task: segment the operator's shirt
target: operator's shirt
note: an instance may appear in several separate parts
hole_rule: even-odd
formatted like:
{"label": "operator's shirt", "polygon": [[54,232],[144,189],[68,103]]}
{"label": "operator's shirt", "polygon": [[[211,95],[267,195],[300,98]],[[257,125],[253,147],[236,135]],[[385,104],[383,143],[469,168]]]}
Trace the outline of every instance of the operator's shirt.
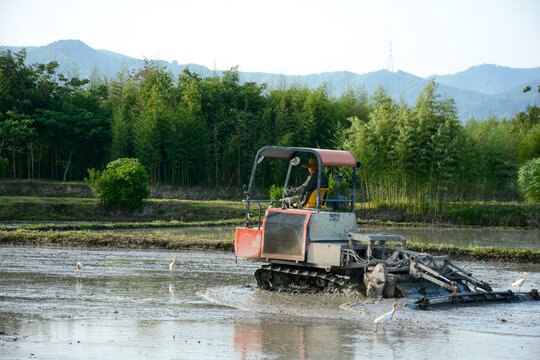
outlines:
{"label": "operator's shirt", "polygon": [[[304,204],[308,199],[312,192],[317,189],[317,183],[318,171],[313,174],[310,174],[304,183],[298,187],[291,189],[291,194],[301,195],[301,199],[300,204]],[[328,188],[328,177],[323,171],[321,174],[321,188]]]}

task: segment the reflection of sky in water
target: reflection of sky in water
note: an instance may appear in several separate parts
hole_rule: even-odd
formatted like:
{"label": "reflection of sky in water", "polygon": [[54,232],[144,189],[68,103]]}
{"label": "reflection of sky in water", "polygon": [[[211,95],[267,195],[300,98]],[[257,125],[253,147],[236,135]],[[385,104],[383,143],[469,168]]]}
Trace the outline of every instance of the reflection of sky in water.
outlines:
{"label": "reflection of sky in water", "polygon": [[[219,252],[120,251],[67,249],[0,247],[0,359],[35,358],[66,358],[75,359],[98,358],[137,358],[314,359],[399,358],[403,359],[438,358],[437,354],[452,354],[453,358],[493,359],[494,354],[500,358],[535,359],[538,352],[539,326],[537,319],[538,303],[500,304],[493,308],[477,307],[462,311],[420,313],[404,308],[398,309],[395,320],[385,326],[386,333],[374,333],[373,319],[375,315],[387,311],[387,301],[368,301],[355,312],[340,308],[345,303],[359,302],[358,298],[322,295],[297,295],[263,292],[252,289],[253,272],[260,264],[249,262],[234,262],[234,254]],[[497,288],[506,288],[526,270],[530,272],[529,286],[540,286],[540,266],[460,263],[479,277],[488,280]],[[178,257],[172,278],[168,266],[173,256]],[[75,265],[79,261],[82,265],[81,273],[77,273]],[[507,323],[499,322],[503,316]]]}

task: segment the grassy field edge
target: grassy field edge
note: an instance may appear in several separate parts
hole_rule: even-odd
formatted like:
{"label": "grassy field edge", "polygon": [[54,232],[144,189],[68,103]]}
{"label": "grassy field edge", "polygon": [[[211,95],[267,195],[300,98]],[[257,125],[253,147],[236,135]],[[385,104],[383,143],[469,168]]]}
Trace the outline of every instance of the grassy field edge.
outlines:
{"label": "grassy field edge", "polygon": [[[13,231],[0,230],[0,246],[38,246],[72,248],[140,249],[185,250],[199,250],[234,251],[234,239],[213,239],[206,237],[190,237],[163,235],[138,235],[107,232],[97,233],[86,231],[45,231],[17,229]],[[492,247],[458,247],[446,245],[432,244],[408,243],[408,249],[420,252],[425,252],[435,255],[451,255],[452,259],[459,260],[489,261],[540,264],[540,251],[525,249],[508,249]]]}
{"label": "grassy field edge", "polygon": [[[0,196],[0,221],[74,221],[97,222],[149,222],[156,221],[173,222],[214,221],[243,218],[245,214],[245,205],[242,201],[219,200],[206,201],[202,200],[153,199],[145,200],[143,210],[104,209],[95,198],[77,198],[14,196]],[[355,210],[359,222],[370,223],[421,224],[429,224],[443,226],[469,226],[506,227],[540,229],[540,204],[489,202],[456,203],[444,212],[439,214],[414,214],[406,208],[396,208],[366,203],[358,203]],[[255,220],[258,215],[258,206],[251,206],[251,214]]]}

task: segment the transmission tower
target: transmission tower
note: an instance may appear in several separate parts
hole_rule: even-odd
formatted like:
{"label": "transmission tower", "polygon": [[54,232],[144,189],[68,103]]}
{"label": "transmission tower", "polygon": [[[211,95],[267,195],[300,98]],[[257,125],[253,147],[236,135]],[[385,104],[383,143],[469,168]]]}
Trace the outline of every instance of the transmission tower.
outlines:
{"label": "transmission tower", "polygon": [[388,61],[388,62],[386,70],[392,72],[394,72],[393,60],[392,51],[392,42],[390,42],[389,50]]}

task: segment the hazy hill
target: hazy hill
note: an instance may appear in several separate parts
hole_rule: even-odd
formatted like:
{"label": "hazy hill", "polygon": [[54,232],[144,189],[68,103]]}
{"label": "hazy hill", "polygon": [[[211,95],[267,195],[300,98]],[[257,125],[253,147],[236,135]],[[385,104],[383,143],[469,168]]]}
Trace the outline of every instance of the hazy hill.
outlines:
{"label": "hazy hill", "polygon": [[[51,61],[58,61],[60,65],[60,69],[65,73],[72,76],[79,76],[83,78],[89,78],[93,72],[101,76],[109,77],[113,77],[118,73],[125,69],[137,69],[144,66],[144,60],[131,57],[107,50],[94,49],[79,40],[60,40],[41,47],[26,47],[27,51],[27,56],[26,61],[28,64],[39,63],[47,63]],[[198,73],[204,72],[211,73],[207,68],[194,64],[179,65],[175,60],[171,63],[160,60],[156,60],[160,65],[167,67],[174,75],[180,74],[187,65],[194,71]],[[4,48],[14,51],[22,50],[22,47],[12,46],[8,46]]]}
{"label": "hazy hill", "polygon": [[[282,88],[295,84],[305,85],[311,88],[316,88],[325,83],[330,93],[337,96],[351,89],[356,90],[365,90],[368,94],[372,94],[378,86],[382,86],[392,97],[398,101],[402,99],[409,104],[415,104],[418,95],[426,84],[429,78],[422,78],[412,74],[401,71],[391,72],[384,70],[362,74],[357,74],[349,72],[332,72],[299,76],[289,76],[261,73],[242,73],[242,78],[246,81],[266,82],[272,88]],[[500,86],[503,91],[499,93],[488,93],[472,90],[456,81],[454,86],[435,79],[439,86],[438,92],[443,96],[454,99],[458,109],[459,116],[463,120],[473,117],[482,119],[492,116],[508,118],[525,109],[527,105],[540,104],[540,95],[534,91],[523,94],[522,89],[529,84],[535,91],[540,83],[540,77],[535,81],[526,81],[517,86],[515,80],[509,82],[507,87]],[[527,69],[511,69],[515,70],[529,70]],[[496,74],[491,78],[497,78]],[[539,73],[540,68],[536,68]]]}
{"label": "hazy hill", "polygon": [[540,67],[532,68],[518,68],[518,69],[489,64],[480,65],[474,66],[464,71],[455,74],[447,75],[435,75],[431,76],[439,83],[486,94],[491,94],[504,93],[513,88],[518,87],[532,80],[540,79]]}
{"label": "hazy hill", "polygon": [[[370,95],[380,84],[396,101],[401,99],[410,104],[414,104],[418,95],[429,79],[433,77],[439,85],[439,94],[454,99],[461,119],[465,120],[471,117],[484,118],[491,116],[502,117],[511,117],[524,110],[527,105],[540,105],[540,96],[536,91],[523,94],[522,89],[529,84],[535,90],[540,83],[540,67],[528,69],[518,69],[492,65],[478,65],[461,72],[449,75],[435,75],[428,78],[423,78],[402,71],[392,72],[383,70],[362,74],[358,74],[344,71],[319,73],[301,76],[264,73],[240,72],[241,81],[251,81],[268,84],[269,89],[284,89],[292,85],[316,88],[325,84],[331,95],[338,96],[349,90],[364,90]],[[124,69],[138,69],[144,65],[144,60],[137,59],[107,50],[94,49],[79,40],[61,40],[42,47],[27,47],[27,63],[45,63],[55,60],[59,62],[61,71],[70,76],[77,75],[84,78],[95,76],[113,77]],[[187,67],[192,71],[203,76],[222,75],[221,69],[214,71],[198,64],[180,64],[176,61],[170,62],[156,60],[158,64],[167,68],[175,77]],[[19,51],[21,47],[11,46],[4,48]]]}

